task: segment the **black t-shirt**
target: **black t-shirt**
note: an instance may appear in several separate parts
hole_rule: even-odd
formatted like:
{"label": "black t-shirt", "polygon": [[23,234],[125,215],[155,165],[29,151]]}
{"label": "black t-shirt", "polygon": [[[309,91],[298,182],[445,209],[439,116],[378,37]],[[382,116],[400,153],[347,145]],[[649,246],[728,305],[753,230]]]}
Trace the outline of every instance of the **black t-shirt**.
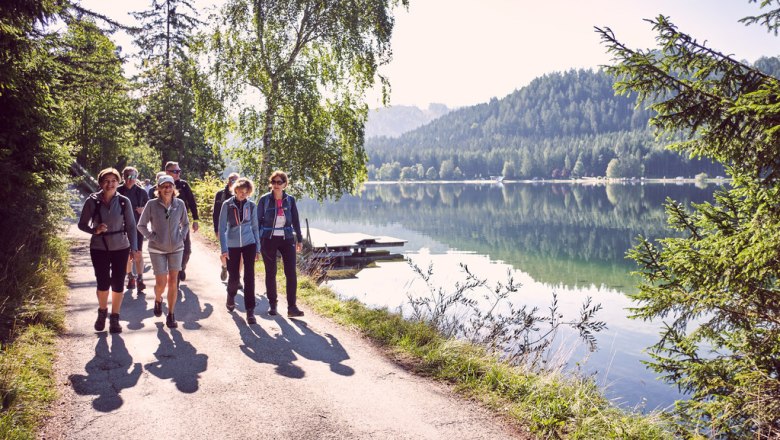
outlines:
{"label": "black t-shirt", "polygon": [[139,207],[144,208],[149,199],[149,197],[146,191],[137,185],[133,185],[129,188],[122,184],[116,191],[128,198],[130,200],[133,214],[137,222],[141,215],[135,209]]}

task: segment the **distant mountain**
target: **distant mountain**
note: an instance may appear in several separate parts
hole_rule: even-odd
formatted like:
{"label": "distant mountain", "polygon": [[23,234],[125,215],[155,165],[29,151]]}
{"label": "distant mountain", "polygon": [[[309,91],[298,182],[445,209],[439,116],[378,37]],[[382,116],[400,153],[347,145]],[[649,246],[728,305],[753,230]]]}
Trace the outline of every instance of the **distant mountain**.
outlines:
{"label": "distant mountain", "polygon": [[366,138],[383,136],[391,138],[394,138],[430,122],[446,114],[451,111],[445,104],[432,104],[426,109],[421,109],[415,106],[393,106],[370,110],[366,127]]}

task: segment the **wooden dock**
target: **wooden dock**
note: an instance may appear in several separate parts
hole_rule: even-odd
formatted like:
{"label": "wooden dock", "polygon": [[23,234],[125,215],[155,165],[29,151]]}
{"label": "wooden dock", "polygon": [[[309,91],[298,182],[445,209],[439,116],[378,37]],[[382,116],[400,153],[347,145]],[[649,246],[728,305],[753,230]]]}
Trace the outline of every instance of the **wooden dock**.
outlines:
{"label": "wooden dock", "polygon": [[367,252],[367,249],[374,248],[400,247],[405,245],[407,240],[384,236],[377,236],[360,233],[334,233],[314,228],[307,228],[307,235],[306,240],[310,242],[312,247],[313,258],[324,259],[337,259],[342,267],[348,258],[355,258],[360,260],[397,258],[399,256],[385,253],[372,258]]}

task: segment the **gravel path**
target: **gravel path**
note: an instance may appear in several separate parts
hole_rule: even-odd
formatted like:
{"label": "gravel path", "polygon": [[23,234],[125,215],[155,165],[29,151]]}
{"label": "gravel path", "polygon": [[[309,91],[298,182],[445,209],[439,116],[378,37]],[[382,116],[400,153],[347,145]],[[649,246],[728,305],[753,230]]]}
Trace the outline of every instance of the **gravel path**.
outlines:
{"label": "gravel path", "polygon": [[[224,308],[225,286],[219,279],[218,253],[195,236],[186,282],[182,282],[176,313],[179,329],[164,328],[164,317],[153,317],[153,276],[146,273],[147,295],[138,296],[134,290],[125,293],[121,316],[124,332],[118,335],[92,331],[96,314],[95,281],[88,253],[88,236],[72,226],[67,233],[73,241],[66,323],[67,331],[61,336],[56,372],[61,395],[38,438],[52,439],[231,439],[235,438],[306,439],[484,439],[527,438],[488,411],[455,395],[447,386],[410,374],[383,356],[382,352],[357,334],[308,311],[302,320],[268,316],[262,281],[258,278],[258,325],[246,325],[243,312],[243,300],[239,294],[236,312],[230,313]],[[286,310],[282,295],[280,310]]]}

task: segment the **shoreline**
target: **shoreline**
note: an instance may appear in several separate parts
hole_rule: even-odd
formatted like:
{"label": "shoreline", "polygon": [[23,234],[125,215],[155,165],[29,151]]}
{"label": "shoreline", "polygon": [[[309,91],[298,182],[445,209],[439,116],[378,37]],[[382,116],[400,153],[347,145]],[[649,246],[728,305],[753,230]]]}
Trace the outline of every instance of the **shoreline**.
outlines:
{"label": "shoreline", "polygon": [[715,184],[731,183],[732,178],[710,178],[698,180],[694,178],[584,178],[580,179],[536,179],[538,180],[525,179],[509,180],[505,179],[501,181],[486,179],[458,180],[404,180],[384,181],[370,180],[363,183],[369,185],[406,184],[417,184],[421,183],[432,184],[480,184],[499,185],[507,183],[549,184],[547,183],[561,184],[598,185],[615,184],[629,184],[633,185],[640,184],[694,184],[698,183]]}

